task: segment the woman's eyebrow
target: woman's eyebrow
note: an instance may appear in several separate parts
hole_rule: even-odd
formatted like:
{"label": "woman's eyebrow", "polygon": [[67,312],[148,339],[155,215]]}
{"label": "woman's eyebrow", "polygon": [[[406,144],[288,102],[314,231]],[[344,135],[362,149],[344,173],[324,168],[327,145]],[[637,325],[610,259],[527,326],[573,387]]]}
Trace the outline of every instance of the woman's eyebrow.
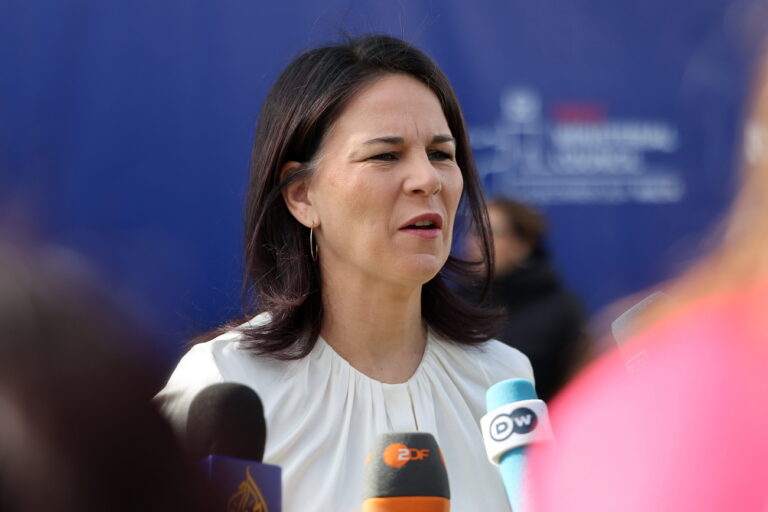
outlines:
{"label": "woman's eyebrow", "polygon": [[[368,140],[363,143],[367,145],[370,144],[383,143],[395,145],[402,144],[404,143],[404,138],[397,136],[386,136],[382,137],[379,137]],[[439,135],[435,135],[430,143],[436,144],[445,143],[453,143],[455,146],[455,138],[450,135],[441,134]]]}
{"label": "woman's eyebrow", "polygon": [[432,142],[433,144],[448,143],[452,143],[456,146],[456,142],[454,137],[450,135],[437,135],[433,137]]}
{"label": "woman's eyebrow", "polygon": [[363,144],[370,144],[383,143],[395,145],[404,143],[404,138],[397,136],[386,136],[382,137],[379,137],[365,141]]}

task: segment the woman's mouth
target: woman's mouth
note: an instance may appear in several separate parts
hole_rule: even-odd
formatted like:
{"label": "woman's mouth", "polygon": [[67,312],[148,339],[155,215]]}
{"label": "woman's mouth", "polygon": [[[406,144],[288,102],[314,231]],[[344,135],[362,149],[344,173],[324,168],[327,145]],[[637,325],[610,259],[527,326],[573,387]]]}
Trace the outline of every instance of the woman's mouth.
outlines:
{"label": "woman's mouth", "polygon": [[405,223],[399,230],[406,233],[423,238],[431,239],[439,236],[442,229],[442,218],[439,214],[430,213],[417,216]]}

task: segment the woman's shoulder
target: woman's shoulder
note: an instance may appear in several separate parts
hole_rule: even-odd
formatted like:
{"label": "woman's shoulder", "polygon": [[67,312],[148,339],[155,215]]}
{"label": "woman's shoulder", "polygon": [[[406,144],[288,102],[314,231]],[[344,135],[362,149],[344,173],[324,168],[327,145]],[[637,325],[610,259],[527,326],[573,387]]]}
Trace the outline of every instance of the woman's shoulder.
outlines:
{"label": "woman's shoulder", "polygon": [[525,379],[535,382],[532,366],[527,356],[518,350],[494,339],[474,345],[462,345],[435,335],[434,340],[435,352],[440,356],[453,362],[464,369],[481,373],[489,386],[506,379],[519,378]]}
{"label": "woman's shoulder", "polygon": [[268,356],[255,354],[244,345],[245,338],[244,329],[268,321],[268,315],[262,314],[239,326],[224,333],[209,341],[199,343],[191,347],[178,363],[165,386],[156,396],[154,400],[164,414],[180,427],[186,424],[186,414],[192,401],[197,394],[208,386],[223,382],[235,382],[247,385],[258,392],[281,381],[288,373],[285,369],[295,361],[283,361]]}
{"label": "woman's shoulder", "polygon": [[535,382],[535,378],[532,366],[529,359],[523,352],[496,339],[492,339],[479,346],[484,362],[490,374],[496,377],[494,383],[503,380],[511,378],[523,378]]}

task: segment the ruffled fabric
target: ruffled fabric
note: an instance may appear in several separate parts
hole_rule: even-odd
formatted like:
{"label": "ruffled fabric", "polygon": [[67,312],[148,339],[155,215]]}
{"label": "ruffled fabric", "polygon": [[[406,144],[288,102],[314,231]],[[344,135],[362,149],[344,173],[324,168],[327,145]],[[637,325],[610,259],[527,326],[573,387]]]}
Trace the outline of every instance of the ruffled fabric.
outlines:
{"label": "ruffled fabric", "polygon": [[298,361],[280,361],[252,354],[240,348],[236,330],[211,341],[195,346],[183,357],[166,386],[155,398],[180,433],[185,432],[187,411],[194,396],[204,387],[221,381],[242,383],[254,389],[262,399],[267,423],[267,439],[264,462],[282,466],[284,511],[330,510],[346,512],[360,509],[364,461],[376,437],[383,432],[414,431],[428,432],[435,436],[446,462],[452,495],[452,511],[509,511],[498,470],[486,460],[478,419],[485,413],[485,392],[493,383],[510,378],[533,379],[530,363],[520,352],[497,341],[486,342],[482,347],[464,347],[430,334],[421,363],[408,382],[390,385],[374,380],[355,369],[321,338],[308,356]]}

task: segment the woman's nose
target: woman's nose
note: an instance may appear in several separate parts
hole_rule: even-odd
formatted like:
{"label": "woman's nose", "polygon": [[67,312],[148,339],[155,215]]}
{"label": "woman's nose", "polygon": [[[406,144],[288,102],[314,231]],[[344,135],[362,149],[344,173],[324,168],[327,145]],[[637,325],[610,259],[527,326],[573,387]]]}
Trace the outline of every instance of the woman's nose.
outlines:
{"label": "woman's nose", "polygon": [[426,154],[420,157],[415,158],[408,165],[408,175],[405,181],[405,193],[412,194],[430,196],[439,193],[442,187],[442,181],[438,170],[429,159]]}

